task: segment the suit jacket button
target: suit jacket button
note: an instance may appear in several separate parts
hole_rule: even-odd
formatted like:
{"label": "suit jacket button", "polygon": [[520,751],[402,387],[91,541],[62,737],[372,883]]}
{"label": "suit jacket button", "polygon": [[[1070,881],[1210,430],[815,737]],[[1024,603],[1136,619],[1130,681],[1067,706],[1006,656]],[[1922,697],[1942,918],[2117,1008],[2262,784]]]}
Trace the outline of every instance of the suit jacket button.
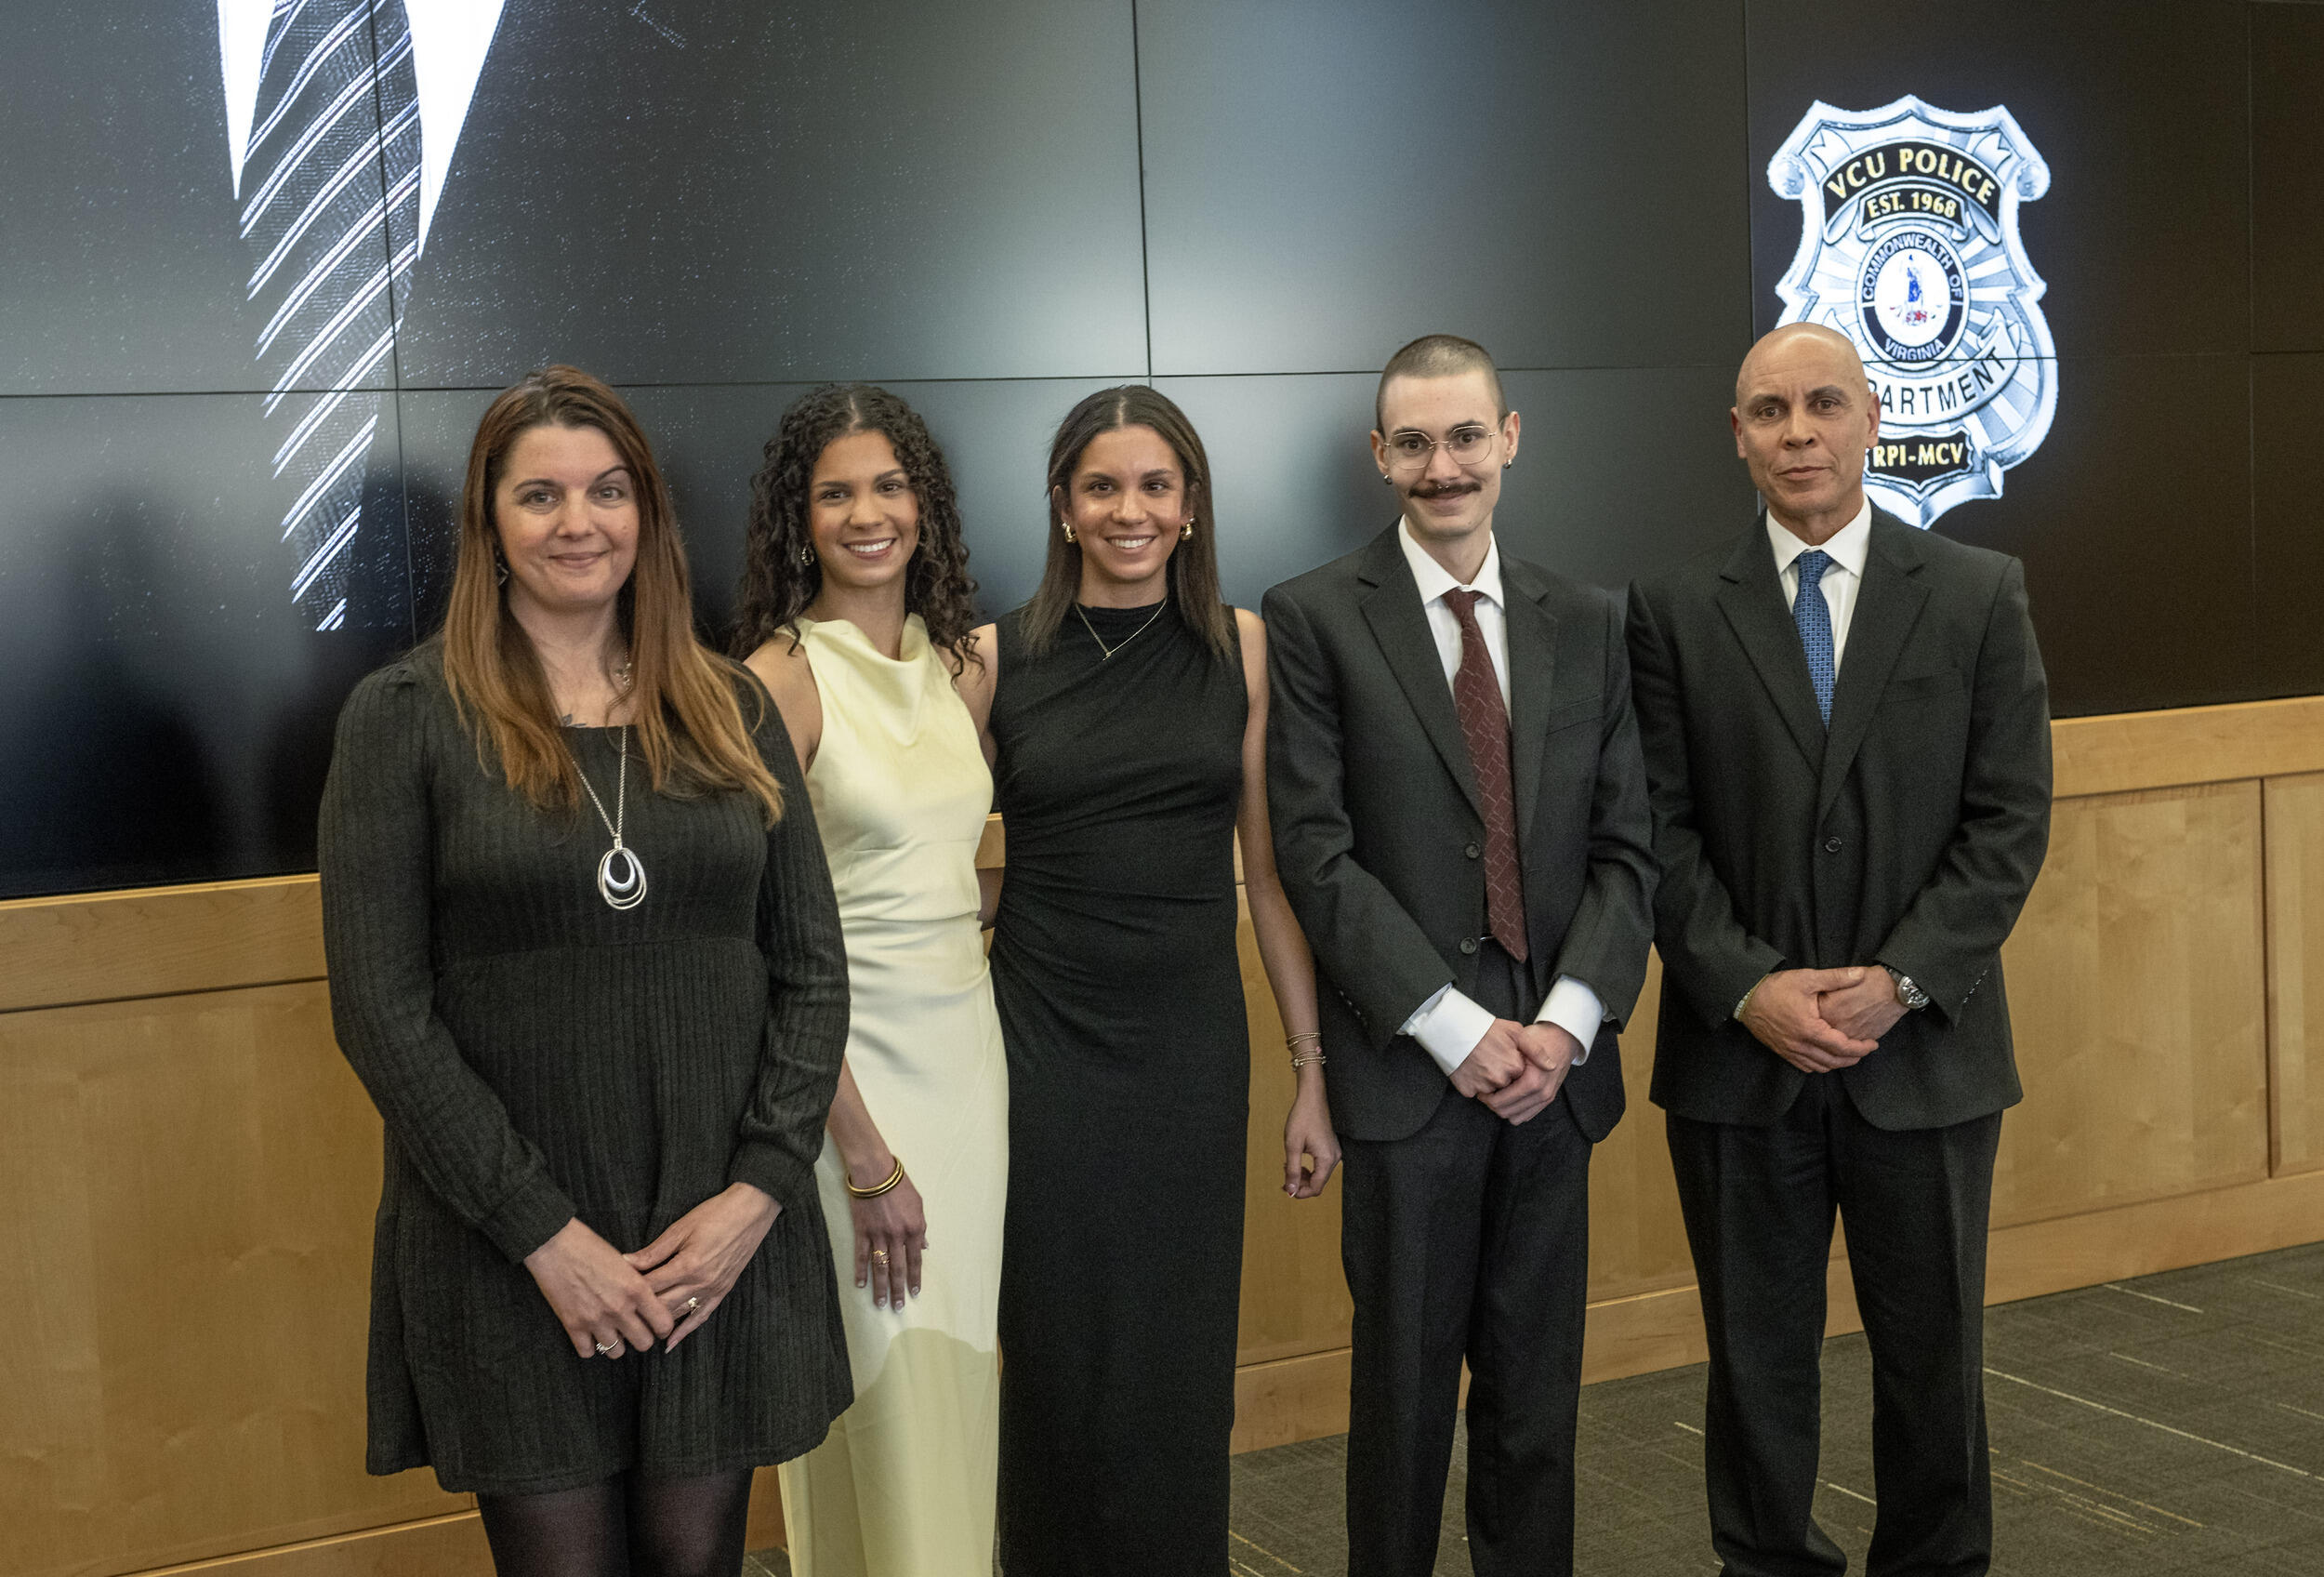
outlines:
{"label": "suit jacket button", "polygon": [[1472,842],[1465,846],[1464,853],[1465,856],[1472,860],[1481,858],[1481,844]]}
{"label": "suit jacket button", "polygon": [[1459,951],[1465,955],[1474,955],[1478,949],[1478,944],[1476,938],[1463,938],[1459,945]]}
{"label": "suit jacket button", "polygon": [[1842,841],[1836,837],[1827,840],[1824,845],[1825,852],[1831,854],[1837,854],[1841,852],[1842,847]]}

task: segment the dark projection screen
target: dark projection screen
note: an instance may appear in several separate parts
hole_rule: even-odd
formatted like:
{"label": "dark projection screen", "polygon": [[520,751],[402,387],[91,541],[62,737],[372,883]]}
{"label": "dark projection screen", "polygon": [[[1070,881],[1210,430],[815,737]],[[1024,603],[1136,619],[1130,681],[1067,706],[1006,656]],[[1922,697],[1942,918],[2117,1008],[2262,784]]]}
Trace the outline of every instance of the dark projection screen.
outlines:
{"label": "dark projection screen", "polygon": [[[308,869],[333,717],[353,679],[429,632],[445,595],[453,515],[473,421],[495,391],[546,361],[573,361],[625,389],[670,471],[709,635],[731,614],[748,479],[783,406],[822,379],[884,381],[926,413],[957,475],[987,612],[1029,593],[1043,553],[1042,457],[1056,418],[1091,389],[1149,378],[1186,406],[1214,457],[1227,592],[1240,603],[1390,523],[1365,447],[1376,367],[1406,338],[1449,329],[1492,348],[1525,425],[1497,524],[1512,550],[1605,587],[1743,529],[1753,501],[1726,424],[1734,368],[1751,338],[1794,310],[1895,335],[1897,387],[1984,361],[2006,384],[1900,435],[1886,508],[1931,507],[1930,528],[2022,557],[2061,715],[2324,691],[2324,534],[2307,465],[2324,424],[2324,6],[2220,0],[1897,6],[1816,0],[1386,4],[1371,0],[896,0],[835,7],[706,0],[336,0],[348,31],[312,61],[270,38],[268,0],[95,0],[0,10],[0,52],[18,65],[0,109],[0,897]],[[1784,161],[1841,184],[1785,192]]]}

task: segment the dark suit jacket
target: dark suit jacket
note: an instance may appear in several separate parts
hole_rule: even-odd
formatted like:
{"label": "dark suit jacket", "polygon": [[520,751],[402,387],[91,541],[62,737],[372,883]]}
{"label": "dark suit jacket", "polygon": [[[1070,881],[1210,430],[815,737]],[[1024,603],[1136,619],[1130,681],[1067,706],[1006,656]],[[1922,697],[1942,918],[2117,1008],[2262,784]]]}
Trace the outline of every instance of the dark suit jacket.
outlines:
{"label": "dark suit jacket", "polygon": [[[1482,848],[1484,827],[1472,764],[1418,590],[1393,526],[1362,550],[1273,589],[1263,601],[1270,651],[1269,798],[1281,881],[1315,956],[1334,1123],[1354,1139],[1402,1139],[1427,1122],[1448,1087],[1443,1069],[1399,1026],[1446,983],[1475,995],[1480,939],[1488,935]],[[1533,988],[1541,994],[1563,974],[1590,985],[1618,1022],[1628,1015],[1643,982],[1654,880],[1644,780],[1631,705],[1620,608],[1608,596],[1504,554],[1512,773]],[[1624,1098],[1613,1023],[1563,1087],[1583,1133],[1600,1140],[1620,1118]]]}
{"label": "dark suit jacket", "polygon": [[1943,1126],[2000,1110],[2020,1099],[1999,953],[2040,869],[2046,847],[2052,778],[2046,686],[2016,560],[1910,528],[1877,511],[1826,731],[1763,525],[1756,520],[1738,543],[1632,586],[1629,630],[1639,723],[1652,787],[1657,859],[1657,940],[1665,970],[1652,1098],[1668,1110],[1698,1120],[1766,1125],[1783,1115],[1806,1077],[1755,1040],[1732,1014],[1756,980],[1775,969],[1885,962],[1928,991],[1932,1005],[1899,1021],[1869,1056],[1839,1075],[1864,1117],[1889,1130]]}

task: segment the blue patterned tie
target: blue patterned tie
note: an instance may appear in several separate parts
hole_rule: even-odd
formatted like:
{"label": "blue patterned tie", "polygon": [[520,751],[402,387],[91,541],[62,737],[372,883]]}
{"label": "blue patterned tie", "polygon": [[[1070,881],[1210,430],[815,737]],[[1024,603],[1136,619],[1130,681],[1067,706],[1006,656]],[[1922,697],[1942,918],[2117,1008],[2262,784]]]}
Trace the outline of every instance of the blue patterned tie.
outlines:
{"label": "blue patterned tie", "polygon": [[1835,654],[1829,609],[1820,587],[1820,580],[1834,561],[1822,550],[1813,550],[1800,554],[1795,562],[1800,581],[1792,610],[1823,721],[1829,728],[1836,675]]}
{"label": "blue patterned tie", "polygon": [[278,0],[270,25],[251,139],[242,229],[256,264],[247,290],[266,319],[257,349],[269,379],[266,413],[290,423],[271,462],[292,497],[280,529],[292,552],[291,596],[319,629],[338,629],[348,617],[349,565],[361,518],[368,457],[381,414],[381,368],[390,364],[404,281],[416,258],[420,135],[411,39],[402,0]]}

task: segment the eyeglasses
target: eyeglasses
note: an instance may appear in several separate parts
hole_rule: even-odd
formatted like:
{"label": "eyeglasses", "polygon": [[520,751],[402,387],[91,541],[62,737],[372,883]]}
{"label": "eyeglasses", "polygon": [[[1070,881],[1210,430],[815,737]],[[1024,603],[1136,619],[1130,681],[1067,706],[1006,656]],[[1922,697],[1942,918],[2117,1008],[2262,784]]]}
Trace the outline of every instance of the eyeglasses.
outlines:
{"label": "eyeglasses", "polygon": [[1457,464],[1465,466],[1476,463],[1488,456],[1495,434],[1495,430],[1472,423],[1457,428],[1444,440],[1433,440],[1419,431],[1407,430],[1393,434],[1386,441],[1390,461],[1394,470],[1421,469],[1430,463],[1436,448],[1444,447]]}

